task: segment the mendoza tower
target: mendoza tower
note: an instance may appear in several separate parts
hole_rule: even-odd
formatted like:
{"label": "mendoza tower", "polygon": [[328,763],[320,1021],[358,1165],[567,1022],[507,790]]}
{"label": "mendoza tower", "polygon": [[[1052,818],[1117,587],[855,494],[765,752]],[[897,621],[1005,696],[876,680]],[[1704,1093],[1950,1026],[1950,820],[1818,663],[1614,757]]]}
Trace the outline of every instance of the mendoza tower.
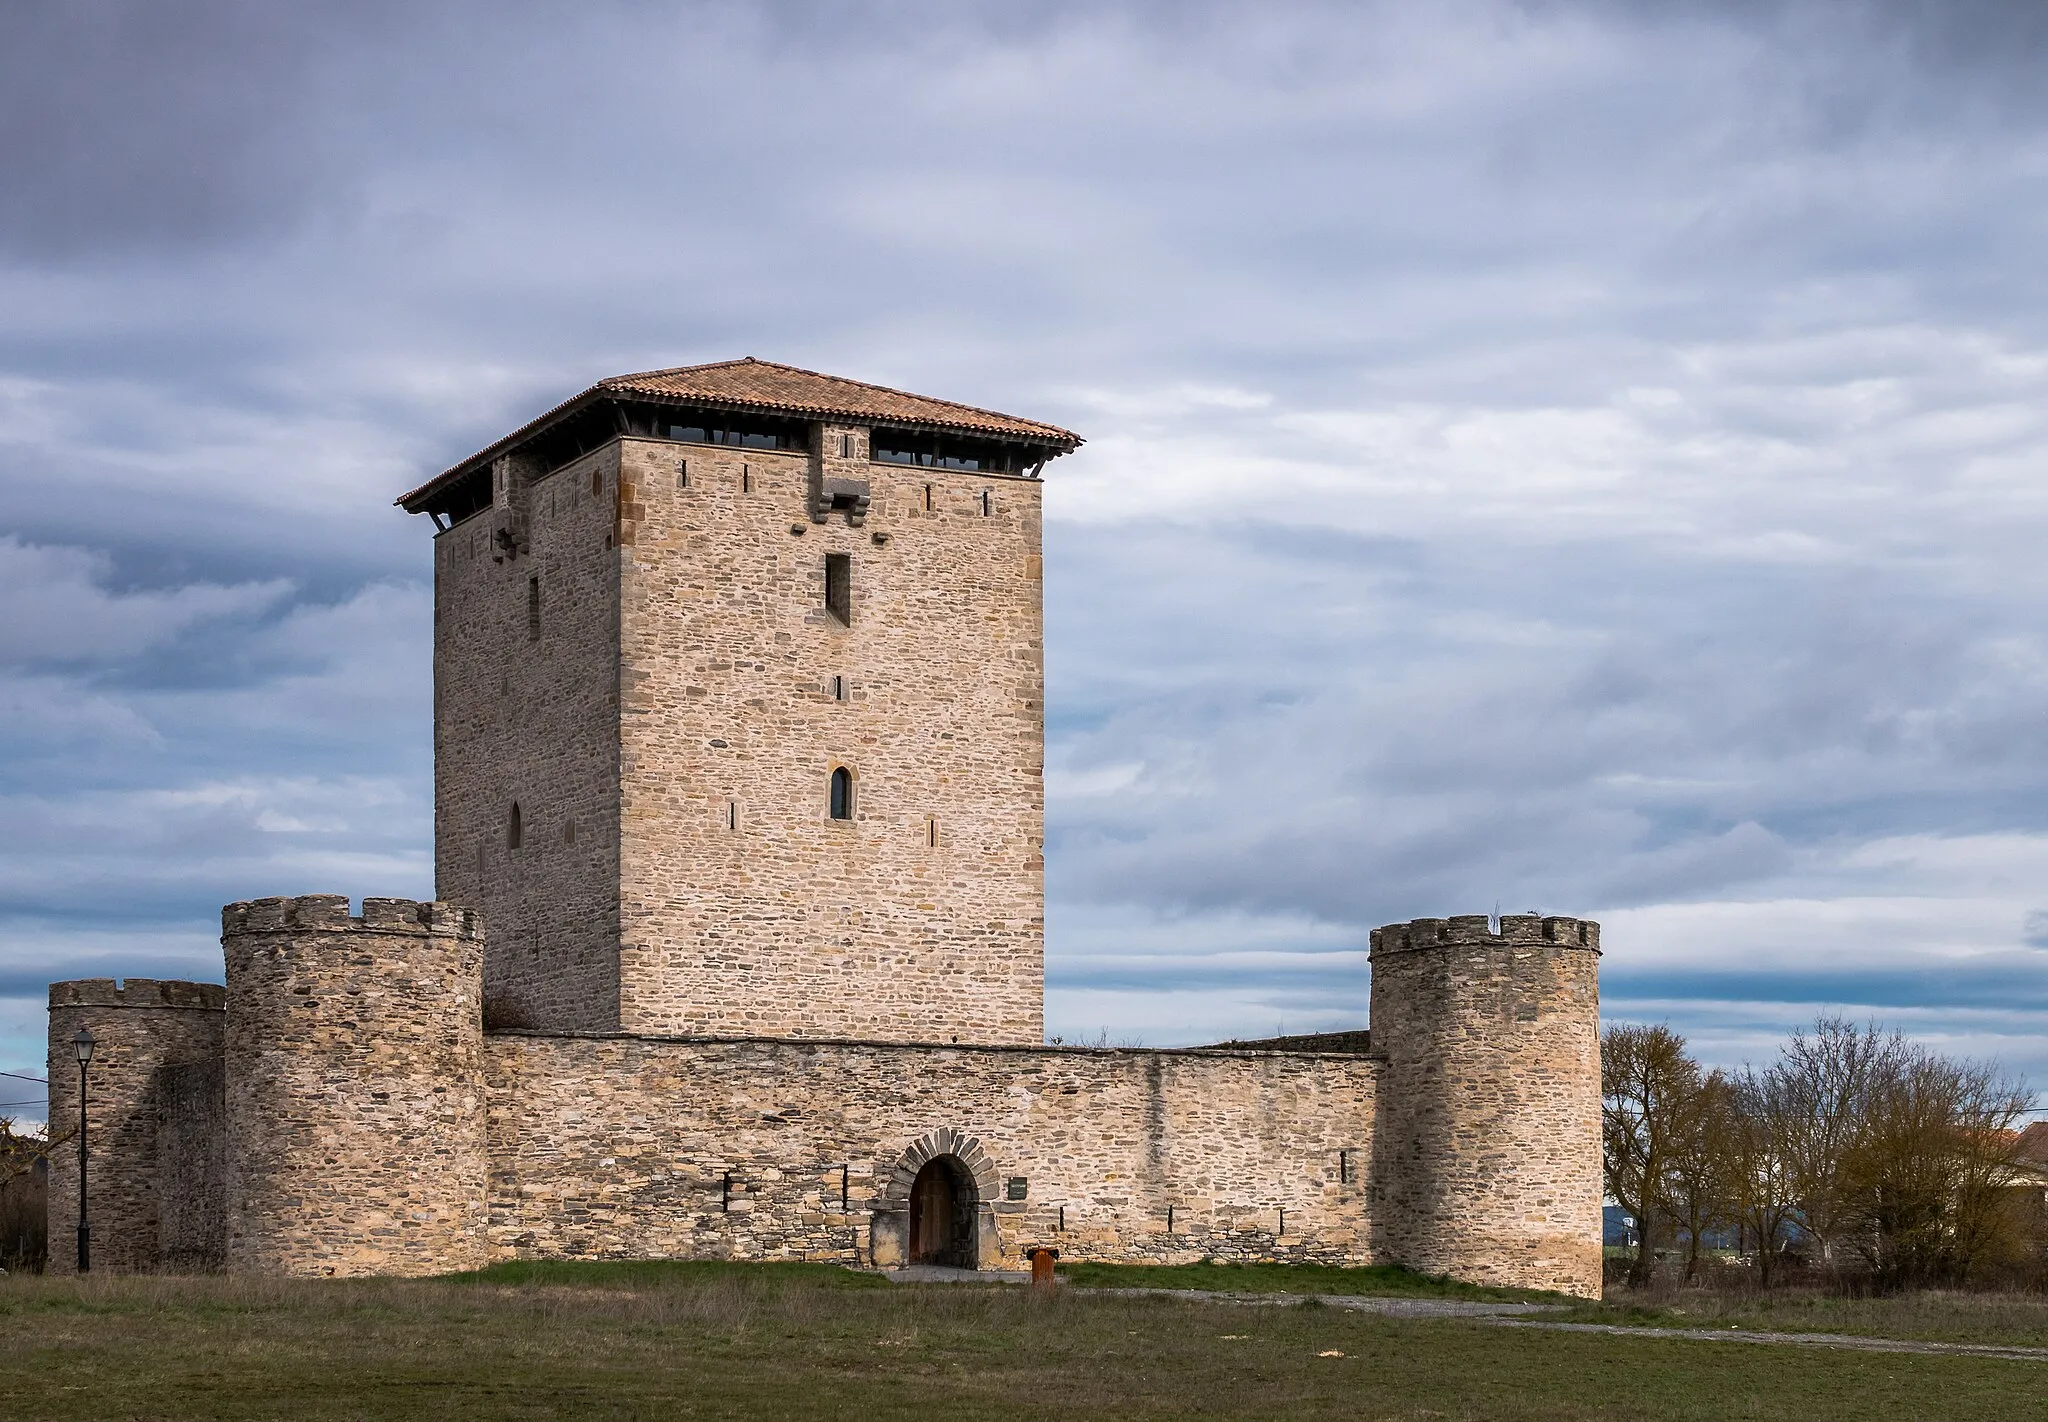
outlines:
{"label": "mendoza tower", "polygon": [[435,769],[437,898],[483,910],[487,1026],[697,1036],[1038,1045],[1043,1033],[1043,728],[1041,468],[1082,441],[1057,427],[750,358],[605,379],[398,500],[435,518]]}

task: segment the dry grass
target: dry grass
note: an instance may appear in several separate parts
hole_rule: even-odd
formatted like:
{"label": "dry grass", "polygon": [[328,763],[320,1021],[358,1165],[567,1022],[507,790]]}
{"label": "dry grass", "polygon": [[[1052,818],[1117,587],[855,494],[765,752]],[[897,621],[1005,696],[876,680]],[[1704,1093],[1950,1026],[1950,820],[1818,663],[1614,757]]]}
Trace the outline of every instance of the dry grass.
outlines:
{"label": "dry grass", "polygon": [[0,1280],[0,1414],[42,1418],[777,1417],[1266,1417],[1463,1419],[1945,1417],[2039,1415],[2048,1366],[1973,1358],[1892,1356],[1499,1330],[1469,1323],[1385,1319],[1318,1307],[1256,1308],[1066,1291],[1047,1304],[1016,1288],[874,1285],[826,1268],[550,1266],[539,1279],[321,1282],[169,1278]]}
{"label": "dry grass", "polygon": [[1824,1287],[1774,1289],[1769,1292],[1740,1288],[1688,1288],[1665,1284],[1638,1291],[1611,1287],[1601,1304],[1581,1306],[1569,1316],[1578,1321],[1681,1327],[1736,1327],[1789,1332],[1824,1332],[1888,1338],[2048,1347],[2048,1296],[2038,1292],[2010,1293],[1919,1291],[1890,1296],[1853,1297]]}
{"label": "dry grass", "polygon": [[1572,1302],[1568,1296],[1544,1291],[1483,1286],[1443,1277],[1420,1274],[1397,1266],[1341,1267],[1315,1265],[1211,1263],[1180,1265],[1129,1265],[1075,1262],[1059,1265],[1059,1277],[1080,1287],[1141,1287],[1213,1291],[1455,1299],[1478,1301],[1527,1301],[1562,1304]]}

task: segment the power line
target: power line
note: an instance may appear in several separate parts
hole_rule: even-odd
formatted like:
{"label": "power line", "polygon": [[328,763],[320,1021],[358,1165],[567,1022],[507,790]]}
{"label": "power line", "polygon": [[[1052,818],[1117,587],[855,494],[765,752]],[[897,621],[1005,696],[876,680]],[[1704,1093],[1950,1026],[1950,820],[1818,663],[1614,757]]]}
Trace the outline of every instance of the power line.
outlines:
{"label": "power line", "polygon": [[4,1071],[0,1071],[0,1076],[3,1076],[30,1081],[39,1084],[48,1085],[47,1079],[25,1074]]}
{"label": "power line", "polygon": [[4,1102],[0,1102],[0,1107],[21,1106],[40,1104],[47,1101],[48,1097],[40,1097],[27,1100]]}

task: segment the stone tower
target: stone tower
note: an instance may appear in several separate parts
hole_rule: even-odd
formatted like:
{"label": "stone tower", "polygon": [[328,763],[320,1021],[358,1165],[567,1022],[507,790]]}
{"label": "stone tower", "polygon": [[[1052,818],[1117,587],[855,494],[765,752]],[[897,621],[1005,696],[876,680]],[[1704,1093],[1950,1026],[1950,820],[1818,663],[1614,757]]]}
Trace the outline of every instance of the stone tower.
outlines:
{"label": "stone tower", "polygon": [[1601,1178],[1597,923],[1568,918],[1506,915],[1495,932],[1487,915],[1389,925],[1371,934],[1371,1050],[1385,1061],[1375,1120],[1368,1199],[1374,1257],[1426,1272],[1485,1282],[1599,1296],[1601,1277]]}
{"label": "stone tower", "polygon": [[[71,1041],[82,1027],[97,1039],[88,1079],[87,1138],[93,1161],[88,1189],[92,1232],[91,1267],[109,1272],[218,1269],[221,1259],[223,989],[219,985],[131,978],[120,984],[105,978],[52,983],[49,992],[49,1118],[54,1130],[69,1131],[79,1123],[79,1071]],[[53,1151],[48,1184],[49,1269],[60,1274],[75,1270],[78,1174],[75,1146]]]}
{"label": "stone tower", "polygon": [[1016,1045],[1041,1041],[1043,961],[1043,690],[1039,469],[1081,441],[1058,427],[748,359],[606,379],[400,499],[436,520],[436,870],[440,898],[480,907],[489,926],[486,1015],[494,1026]]}
{"label": "stone tower", "polygon": [[228,998],[225,1027],[225,1263],[230,1272],[313,1276],[416,1275],[479,1267],[486,1261],[487,1149],[482,1020],[482,932],[474,911],[444,904],[368,898],[355,918],[345,897],[315,895],[229,904],[222,912]]}

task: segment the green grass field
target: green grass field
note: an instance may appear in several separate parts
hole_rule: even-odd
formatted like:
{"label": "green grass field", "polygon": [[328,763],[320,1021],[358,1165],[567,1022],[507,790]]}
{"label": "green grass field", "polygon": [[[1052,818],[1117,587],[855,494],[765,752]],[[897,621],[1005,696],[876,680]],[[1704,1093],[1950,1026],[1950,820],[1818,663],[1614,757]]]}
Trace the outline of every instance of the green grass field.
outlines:
{"label": "green grass field", "polygon": [[1902,1356],[1509,1330],[1469,1322],[1393,1320],[1327,1308],[1233,1306],[1067,1289],[1047,1303],[1015,1287],[893,1285],[823,1266],[515,1265],[452,1280],[312,1282],[158,1278],[0,1279],[0,1416],[55,1419],[613,1417],[1244,1417],[1521,1419],[2048,1418],[2048,1364],[1956,1357]]}
{"label": "green grass field", "polygon": [[1525,1301],[1562,1304],[1572,1302],[1566,1296],[1530,1290],[1485,1287],[1444,1278],[1421,1275],[1398,1267],[1345,1268],[1316,1265],[1253,1264],[1125,1265],[1076,1262],[1059,1266],[1060,1279],[1081,1288],[1119,1288],[1138,1287],[1242,1293],[1285,1293],[1301,1295],[1363,1295],[1410,1298],[1443,1298],[1479,1301]]}
{"label": "green grass field", "polygon": [[1933,1291],[1880,1298],[1843,1298],[1816,1291],[1787,1290],[1770,1294],[1717,1294],[1704,1291],[1674,1291],[1635,1301],[1624,1294],[1597,1305],[1580,1305],[1557,1317],[1577,1321],[1674,1328],[1744,1328],[1767,1331],[1836,1333],[1871,1337],[2048,1348],[2048,1295],[1950,1293]]}

